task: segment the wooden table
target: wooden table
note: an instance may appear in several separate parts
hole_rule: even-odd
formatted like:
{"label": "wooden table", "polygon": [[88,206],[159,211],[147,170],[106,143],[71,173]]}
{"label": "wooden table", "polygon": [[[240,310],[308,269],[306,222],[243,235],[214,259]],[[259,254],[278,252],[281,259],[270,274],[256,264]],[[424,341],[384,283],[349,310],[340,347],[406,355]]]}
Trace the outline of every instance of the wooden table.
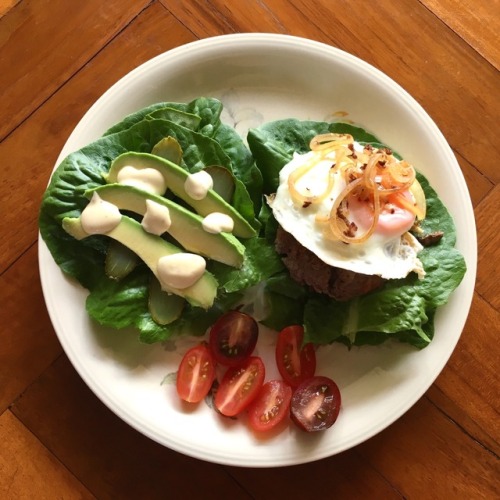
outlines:
{"label": "wooden table", "polygon": [[[499,175],[500,5],[499,0],[314,0],[106,0],[0,0],[0,156],[1,160],[0,210],[0,499],[75,498],[385,498],[500,498],[498,348],[500,292],[497,266],[500,259],[499,216]],[[253,469],[217,465],[193,459],[164,448],[131,429],[101,403],[77,375],[60,346],[46,312],[37,269],[37,214],[40,200],[55,161],[67,137],[90,105],[113,83],[141,63],[162,52],[196,39],[236,32],[270,32],[292,34],[331,44],[366,60],[392,77],[422,104],[446,136],[457,157],[468,184],[475,209],[479,241],[479,269],[471,313],[456,350],[438,379],[412,409],[378,436],[342,454],[310,464],[276,469]]]}

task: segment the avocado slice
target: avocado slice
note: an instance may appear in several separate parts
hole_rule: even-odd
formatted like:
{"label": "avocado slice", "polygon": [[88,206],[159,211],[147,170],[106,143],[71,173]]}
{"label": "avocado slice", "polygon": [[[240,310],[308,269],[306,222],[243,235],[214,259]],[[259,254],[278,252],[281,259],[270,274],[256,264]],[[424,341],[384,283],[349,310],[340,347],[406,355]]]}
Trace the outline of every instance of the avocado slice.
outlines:
{"label": "avocado slice", "polygon": [[223,213],[231,217],[234,222],[233,234],[242,238],[250,238],[256,236],[256,230],[243,217],[236,209],[226,202],[213,190],[209,190],[206,197],[201,200],[194,200],[185,192],[184,185],[189,173],[181,167],[163,158],[147,153],[127,152],[117,157],[112,163],[106,178],[107,183],[116,183],[120,169],[126,166],[131,166],[139,170],[147,168],[155,169],[161,172],[164,178],[169,190],[188,204],[200,215],[205,216],[213,212],[218,212]]}
{"label": "avocado slice", "polygon": [[168,208],[170,213],[171,223],[168,233],[175,239],[187,250],[239,269],[243,263],[245,248],[241,242],[231,234],[227,233],[211,234],[204,230],[202,226],[202,217],[170,200],[139,189],[132,186],[113,184],[108,184],[89,190],[84,194],[91,199],[93,193],[97,192],[100,198],[113,204],[122,210],[128,210],[142,215],[146,214],[146,200],[150,200]]}
{"label": "avocado slice", "polygon": [[[133,251],[142,259],[155,275],[157,279],[160,279],[157,272],[157,262],[162,257],[182,252],[179,248],[160,237],[146,232],[138,222],[129,217],[123,215],[117,226],[104,234],[123,244]],[[191,305],[207,309],[211,307],[217,294],[217,282],[213,275],[205,271],[201,278],[195,283],[189,287],[182,289],[173,288],[162,286],[165,291],[185,298]],[[79,240],[89,236],[85,231],[82,226],[80,217],[73,218],[65,217],[62,223],[64,230],[75,238]]]}

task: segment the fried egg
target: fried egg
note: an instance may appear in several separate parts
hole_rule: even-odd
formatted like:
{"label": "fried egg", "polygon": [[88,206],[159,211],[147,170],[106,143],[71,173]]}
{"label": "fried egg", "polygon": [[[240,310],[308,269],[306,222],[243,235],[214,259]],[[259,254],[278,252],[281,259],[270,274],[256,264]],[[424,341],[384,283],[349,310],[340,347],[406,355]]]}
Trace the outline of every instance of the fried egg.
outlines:
{"label": "fried egg", "polygon": [[[423,246],[408,232],[415,222],[415,215],[397,206],[391,205],[385,207],[373,232],[365,241],[358,243],[347,243],[336,238],[329,229],[327,221],[335,201],[348,185],[345,173],[338,169],[332,174],[332,167],[339,160],[351,154],[351,163],[357,162],[356,168],[362,167],[362,163],[352,158],[362,157],[364,148],[355,141],[348,152],[346,146],[330,151],[311,151],[305,154],[294,154],[292,160],[281,169],[279,176],[279,186],[275,194],[268,198],[268,202],[278,223],[300,243],[328,265],[368,275],[378,275],[386,279],[396,279],[405,277],[411,272],[415,272],[422,278],[425,274],[422,264],[417,255]],[[355,197],[348,202],[347,216],[359,232],[367,230],[370,223],[370,207],[362,200]],[[289,179],[292,174],[301,170],[306,173],[295,176],[294,188],[295,194],[290,191]],[[302,200],[316,198],[317,202],[312,203]],[[391,155],[392,161],[398,161]],[[297,192],[302,198],[297,199]],[[371,214],[373,223],[373,207]]]}

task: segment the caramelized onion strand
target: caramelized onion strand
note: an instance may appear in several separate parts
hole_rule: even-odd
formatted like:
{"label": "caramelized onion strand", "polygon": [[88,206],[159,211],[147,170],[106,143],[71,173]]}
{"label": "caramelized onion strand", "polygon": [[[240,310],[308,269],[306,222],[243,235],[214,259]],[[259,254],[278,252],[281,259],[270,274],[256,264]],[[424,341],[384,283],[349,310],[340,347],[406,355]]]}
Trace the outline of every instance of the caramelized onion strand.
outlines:
{"label": "caramelized onion strand", "polygon": [[[346,243],[363,243],[373,234],[378,224],[379,218],[388,196],[394,197],[398,206],[413,213],[418,217],[422,215],[420,207],[408,200],[403,193],[409,189],[415,180],[416,174],[414,168],[406,161],[397,162],[391,152],[381,149],[366,149],[364,154],[368,154],[368,160],[362,169],[357,169],[355,161],[346,150],[354,141],[352,135],[346,134],[325,133],[315,136],[310,142],[310,149],[320,154],[322,159],[331,151],[336,151],[336,161],[334,166],[329,172],[327,185],[324,191],[319,195],[307,196],[299,193],[296,187],[297,181],[318,163],[311,161],[290,174],[288,181],[288,187],[293,198],[303,203],[319,203],[324,200],[333,187],[334,176],[339,170],[344,174],[346,186],[334,201],[328,217],[317,214],[316,222],[328,222],[332,235],[337,239]],[[373,217],[369,228],[362,235],[357,234],[353,235],[343,211],[343,205],[349,196],[358,189],[366,192],[373,202]],[[353,148],[348,148],[354,153]]]}

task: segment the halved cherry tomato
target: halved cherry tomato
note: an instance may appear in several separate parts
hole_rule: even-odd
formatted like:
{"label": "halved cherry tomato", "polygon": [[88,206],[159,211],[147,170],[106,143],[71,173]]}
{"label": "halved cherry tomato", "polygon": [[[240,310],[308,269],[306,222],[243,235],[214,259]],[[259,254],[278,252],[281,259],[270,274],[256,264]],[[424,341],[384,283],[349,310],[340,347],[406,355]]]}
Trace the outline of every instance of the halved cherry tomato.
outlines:
{"label": "halved cherry tomato", "polygon": [[215,377],[215,361],[209,348],[206,343],[202,343],[187,351],[180,364],[177,376],[176,386],[179,397],[187,402],[196,403],[202,400],[209,392]]}
{"label": "halved cherry tomato", "polygon": [[303,340],[304,330],[302,326],[296,325],[284,328],[279,334],[276,349],[276,361],[279,372],[285,382],[291,386],[296,387],[304,380],[311,377],[315,374],[316,364],[316,357],[314,347],[311,343],[303,345]]}
{"label": "halved cherry tomato", "polygon": [[215,397],[214,404],[217,410],[222,414],[226,416],[234,416],[238,414],[247,407],[258,395],[264,381],[265,375],[265,368],[261,359],[255,356],[248,358],[240,367],[230,367],[225,374],[217,390]]}
{"label": "halved cherry tomato", "polygon": [[308,432],[312,432],[324,430],[332,426],[337,419],[341,405],[341,397],[339,389],[336,383],[329,378],[322,376],[317,376],[304,381],[295,391],[292,397],[291,406],[291,416],[293,421],[302,429]]}
{"label": "halved cherry tomato", "polygon": [[252,429],[259,432],[267,431],[273,428],[283,420],[289,413],[292,391],[291,386],[280,380],[270,380],[263,385],[258,395],[248,408],[249,424]]}
{"label": "halved cherry tomato", "polygon": [[229,311],[221,316],[211,328],[209,341],[212,352],[217,362],[226,366],[238,366],[251,355],[256,345],[258,334],[258,323],[250,316],[238,311]]}

